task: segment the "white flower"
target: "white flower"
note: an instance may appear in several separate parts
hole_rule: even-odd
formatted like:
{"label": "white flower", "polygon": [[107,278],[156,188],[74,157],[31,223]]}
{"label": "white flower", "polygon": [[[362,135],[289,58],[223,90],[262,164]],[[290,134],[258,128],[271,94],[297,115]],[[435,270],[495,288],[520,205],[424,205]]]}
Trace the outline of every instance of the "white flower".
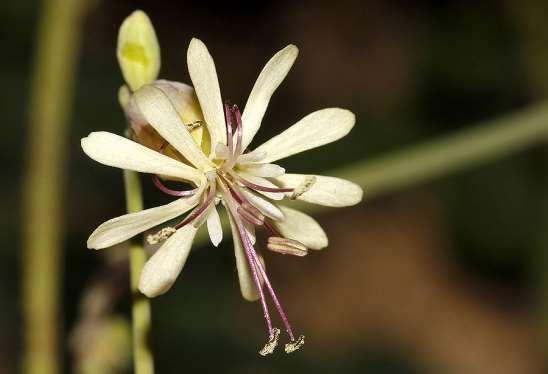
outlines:
{"label": "white flower", "polygon": [[[169,204],[117,217],[102,224],[92,233],[87,243],[89,248],[101,249],[113,245],[184,214],[190,212],[180,223],[163,229],[148,239],[153,242],[165,241],[158,251],[150,258],[142,271],[139,288],[145,295],[152,297],[162,294],[171,287],[186,262],[196,230],[205,223],[213,245],[218,246],[224,234],[215,204],[222,202],[230,219],[241,292],[246,300],[261,300],[266,322],[269,341],[260,353],[265,356],[276,347],[279,330],[272,326],[264,290],[268,292],[280,316],[290,340],[285,352],[293,352],[304,343],[304,336],[296,338],[266,273],[262,258],[255,248],[254,228],[264,227],[270,236],[266,247],[276,252],[304,256],[309,249],[323,249],[329,242],[323,230],[313,218],[294,209],[277,205],[277,201],[287,198],[335,207],[357,204],[362,199],[362,189],[356,184],[338,178],[314,175],[288,174],[276,162],[291,155],[335,141],[346,135],[354,125],[355,117],[349,110],[330,108],[311,113],[286,130],[249,152],[245,152],[259,128],[271,97],[290,69],[299,51],[292,44],[275,54],[262,70],[250,94],[242,114],[236,106],[223,103],[214,63],[205,45],[199,39],[193,39],[189,45],[187,59],[189,72],[202,113],[205,127],[198,138],[185,123],[178,95],[193,88],[180,83],[160,81],[142,87],[133,94],[130,105],[131,118],[143,125],[149,124],[166,142],[156,151],[118,135],[96,131],[80,141],[84,152],[96,161],[111,166],[152,174],[154,182],[161,191],[179,198]],[[185,182],[194,186],[187,190],[175,191],[162,184],[165,178]],[[166,145],[172,148],[168,156]]]}

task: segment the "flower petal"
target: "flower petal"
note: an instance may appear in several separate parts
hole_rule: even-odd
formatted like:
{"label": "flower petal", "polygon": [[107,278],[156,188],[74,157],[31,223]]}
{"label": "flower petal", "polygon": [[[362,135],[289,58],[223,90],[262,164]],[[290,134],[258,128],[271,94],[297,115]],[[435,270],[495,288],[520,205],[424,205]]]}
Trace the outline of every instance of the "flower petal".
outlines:
{"label": "flower petal", "polygon": [[218,213],[216,207],[212,204],[213,205],[211,208],[207,218],[207,229],[212,243],[216,248],[222,240],[223,234],[221,221]]}
{"label": "flower petal", "polygon": [[240,236],[232,217],[229,214],[229,217],[231,228],[234,245],[234,250],[239,282],[241,293],[245,300],[252,301],[256,301],[259,297],[257,289],[253,280],[253,276],[250,269],[245,251],[240,240]]}
{"label": "flower petal", "polygon": [[257,132],[260,126],[271,97],[288,73],[292,66],[298,54],[298,48],[293,45],[289,45],[276,53],[266,64],[259,76],[248,98],[242,117],[243,128],[242,145],[244,151],[250,143]]}
{"label": "flower petal", "polygon": [[275,220],[282,220],[284,217],[283,213],[277,206],[273,204],[261,197],[251,192],[246,189],[242,189],[243,193],[252,205],[256,207],[262,214]]}
{"label": "flower petal", "polygon": [[[201,40],[194,38],[190,42],[187,54],[187,62],[189,73],[201,107],[210,135],[212,145],[219,143],[227,144],[225,118],[218,79],[214,62],[205,45]],[[213,145],[212,151],[216,148]]]}
{"label": "flower petal", "polygon": [[139,290],[148,297],[154,297],[163,294],[172,286],[182,269],[185,263],[191,248],[193,240],[197,230],[194,226],[190,224],[179,229],[170,237],[166,241],[150,259],[146,263],[140,275]]}
{"label": "flower petal", "polygon": [[281,221],[275,221],[274,224],[282,234],[286,237],[300,242],[310,249],[322,249],[328,245],[328,239],[324,231],[321,227],[312,217],[297,210],[282,206],[280,208],[284,214],[285,219]]}
{"label": "flower petal", "polygon": [[[339,178],[326,176],[295,174],[285,174],[276,178],[280,183],[281,187],[295,188],[297,192],[296,199],[316,204],[333,207],[342,207],[354,205],[360,202],[363,196],[363,191],[360,186],[352,182]],[[303,193],[298,192],[300,186],[309,182],[310,180],[310,186],[306,186]],[[287,194],[290,198],[292,193]]]}
{"label": "flower petal", "polygon": [[258,177],[276,177],[280,176],[285,173],[285,169],[279,165],[267,163],[249,163],[251,164],[240,165],[240,169],[244,172]]}
{"label": "flower petal", "polygon": [[338,108],[328,108],[311,113],[283,132],[264,143],[253,151],[252,154],[266,152],[266,157],[260,162],[269,163],[314,148],[324,145],[337,140],[346,135],[354,125],[355,121],[355,117],[353,113],[347,110]]}
{"label": "flower petal", "polygon": [[117,217],[101,224],[90,236],[87,242],[87,247],[91,249],[102,249],[120,243],[148,229],[170,220],[186,212],[196,205],[199,200],[194,196],[186,199],[182,198],[165,205]]}
{"label": "flower petal", "polygon": [[203,175],[194,168],[168,157],[121,136],[106,132],[93,132],[85,138],[81,138],[81,145],[83,150],[88,156],[96,161],[106,165],[141,172],[176,177],[191,181],[197,184],[201,183]]}
{"label": "flower petal", "polygon": [[141,113],[146,120],[159,134],[196,167],[203,170],[211,169],[213,165],[196,144],[168,96],[158,87],[151,85],[146,85],[133,94],[135,101]]}

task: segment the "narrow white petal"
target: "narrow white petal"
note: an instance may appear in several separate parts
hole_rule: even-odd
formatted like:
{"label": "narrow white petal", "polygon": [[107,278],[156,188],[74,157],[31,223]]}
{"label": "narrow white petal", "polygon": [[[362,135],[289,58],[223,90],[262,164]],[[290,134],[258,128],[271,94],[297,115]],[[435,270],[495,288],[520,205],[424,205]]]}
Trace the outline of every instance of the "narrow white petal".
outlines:
{"label": "narrow white petal", "polygon": [[284,220],[274,222],[275,225],[285,237],[301,242],[310,249],[322,249],[328,245],[328,239],[324,231],[318,223],[312,217],[297,210],[282,206],[280,208],[284,214],[285,218]]}
{"label": "narrow white petal", "polygon": [[[278,188],[280,187],[271,182],[267,179],[242,172],[238,172],[238,175],[250,182],[262,186],[272,188]],[[256,191],[259,193],[273,200],[281,200],[285,197],[284,193],[278,192],[272,192]]]}
{"label": "narrow white petal", "polygon": [[285,173],[285,169],[279,165],[266,163],[258,163],[256,164],[251,164],[241,165],[241,170],[249,174],[260,177],[265,177],[267,178],[280,176]]}
{"label": "narrow white petal", "polygon": [[213,165],[194,141],[192,137],[168,96],[158,86],[147,85],[135,92],[134,97],[136,103],[141,113],[148,123],[168,142],[174,147],[191,163],[198,168],[204,170],[210,169]]}
{"label": "narrow white petal", "polygon": [[287,75],[298,55],[298,48],[293,45],[289,45],[276,53],[267,63],[262,70],[249,96],[242,116],[243,130],[242,144],[244,151],[251,142],[258,130],[272,95]]}
{"label": "narrow white petal", "polygon": [[209,52],[203,42],[199,39],[193,38],[190,43],[187,53],[187,62],[189,73],[201,107],[210,134],[211,144],[216,145],[218,142],[226,144],[226,130],[223,106],[218,79],[214,62]]}
{"label": "narrow white petal", "polygon": [[121,136],[106,132],[93,132],[85,138],[81,138],[81,145],[83,150],[88,156],[96,161],[106,165],[141,172],[176,177],[195,182],[198,185],[202,179],[202,174],[193,168]]}
{"label": "narrow white petal", "polygon": [[[360,186],[352,182],[339,178],[326,176],[295,174],[285,174],[275,179],[280,182],[280,186],[298,189],[300,186],[308,180],[312,181],[311,185],[303,193],[296,196],[297,199],[316,204],[333,207],[342,207],[354,205],[360,202],[363,196],[363,191]],[[290,198],[292,193],[287,194]]]}
{"label": "narrow white petal", "polygon": [[212,243],[216,248],[222,240],[223,234],[221,221],[219,215],[215,206],[212,206],[208,215],[207,220],[207,229]]}
{"label": "narrow white petal", "polygon": [[275,220],[282,220],[284,217],[283,213],[277,206],[273,204],[261,197],[243,188],[242,191],[246,197],[251,203],[253,205],[258,209],[265,215]]}
{"label": "narrow white petal", "polygon": [[272,138],[254,150],[252,154],[265,152],[266,156],[261,162],[269,163],[314,148],[324,145],[337,140],[346,135],[353,128],[355,121],[355,117],[353,113],[347,110],[338,108],[328,108],[311,113],[280,134]]}
{"label": "narrow white petal", "polygon": [[230,222],[234,244],[234,250],[240,288],[243,298],[249,301],[254,301],[259,298],[257,289],[253,280],[253,276],[250,269],[245,251],[241,243],[238,230],[231,216],[229,215]]}
{"label": "narrow white petal", "polygon": [[87,247],[91,249],[102,249],[122,242],[142,232],[172,219],[186,212],[192,208],[197,204],[198,200],[195,196],[184,199],[182,198],[165,205],[145,210],[120,216],[105,222],[98,227],[90,236],[87,242]]}
{"label": "narrow white petal", "polygon": [[185,263],[191,248],[193,240],[197,230],[194,226],[190,224],[179,229],[170,237],[166,241],[150,259],[146,263],[140,275],[139,290],[148,297],[154,297],[163,294],[172,286],[182,269]]}

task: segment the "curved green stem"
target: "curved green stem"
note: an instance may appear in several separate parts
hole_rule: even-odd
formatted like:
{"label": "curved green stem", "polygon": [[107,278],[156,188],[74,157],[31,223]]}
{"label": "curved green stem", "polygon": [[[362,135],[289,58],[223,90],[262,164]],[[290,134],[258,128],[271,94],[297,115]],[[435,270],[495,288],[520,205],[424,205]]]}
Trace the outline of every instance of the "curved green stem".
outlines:
{"label": "curved green stem", "polygon": [[[146,260],[146,254],[142,245],[135,241],[130,244],[130,280],[133,303],[132,308],[133,355],[135,374],[154,374],[154,368],[153,356],[149,342],[149,337],[151,329],[151,308],[149,299],[144,296],[138,289],[139,277]],[[124,176],[127,211],[130,213],[139,211],[143,209],[142,191],[138,173],[132,171],[124,170]]]}

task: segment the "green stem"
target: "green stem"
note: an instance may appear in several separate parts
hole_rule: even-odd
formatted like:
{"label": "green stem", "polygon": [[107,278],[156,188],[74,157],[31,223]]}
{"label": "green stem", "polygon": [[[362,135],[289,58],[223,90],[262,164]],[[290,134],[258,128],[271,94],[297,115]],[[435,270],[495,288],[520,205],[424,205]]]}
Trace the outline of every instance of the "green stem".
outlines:
{"label": "green stem", "polygon": [[45,0],[38,27],[29,108],[28,161],[24,183],[23,231],[22,286],[22,304],[24,323],[24,339],[23,372],[31,374],[54,374],[60,372],[62,359],[59,353],[59,307],[62,303],[59,290],[62,276],[61,265],[63,228],[62,209],[68,131],[68,120],[70,113],[77,58],[79,54],[82,26],[87,0]]}
{"label": "green stem", "polygon": [[[135,374],[154,374],[154,368],[153,356],[149,342],[149,337],[151,329],[151,308],[149,299],[139,292],[138,287],[140,274],[146,261],[146,254],[143,247],[139,242],[133,241],[130,246],[130,282],[133,301],[132,312],[133,352]],[[130,213],[139,211],[143,209],[143,203],[141,186],[138,173],[125,170],[124,175],[127,211]]]}

